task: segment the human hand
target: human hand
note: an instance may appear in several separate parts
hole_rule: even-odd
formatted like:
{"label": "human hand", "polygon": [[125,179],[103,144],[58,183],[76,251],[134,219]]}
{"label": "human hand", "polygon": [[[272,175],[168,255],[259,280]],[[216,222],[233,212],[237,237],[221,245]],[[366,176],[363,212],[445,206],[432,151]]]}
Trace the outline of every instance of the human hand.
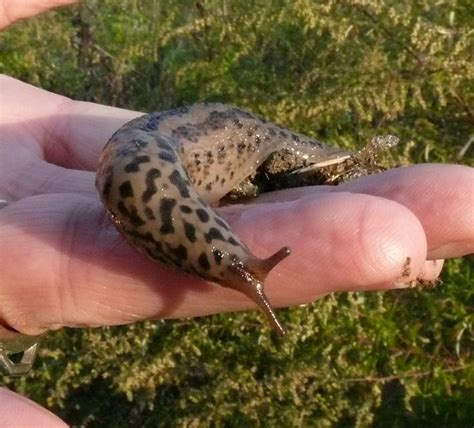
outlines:
{"label": "human hand", "polygon": [[[72,327],[122,324],[144,319],[190,317],[220,312],[247,309],[254,306],[246,297],[235,292],[174,271],[148,260],[125,242],[108,220],[94,187],[95,170],[100,149],[116,129],[139,113],[88,103],[78,102],[41,90],[5,76],[0,79],[2,99],[0,162],[0,197],[11,203],[0,211],[0,269],[2,273],[0,319],[2,323],[26,334],[38,334],[46,330],[68,326]],[[263,195],[248,204],[225,207],[218,209],[257,256],[265,257],[284,245],[289,245],[294,252],[270,274],[265,288],[270,300],[277,307],[306,303],[331,292],[349,290],[385,290],[402,286],[417,278],[429,280],[436,278],[442,267],[442,259],[472,252],[474,247],[474,220],[472,214],[474,203],[474,170],[468,167],[449,165],[417,165],[363,178],[338,187],[307,187]],[[18,270],[18,260],[27,261]]]}
{"label": "human hand", "polygon": [[[143,257],[120,237],[108,220],[94,188],[94,172],[101,147],[115,130],[138,113],[92,104],[72,101],[4,76],[0,78],[1,107],[0,122],[0,197],[11,203],[0,211],[0,267],[4,277],[0,285],[0,322],[26,334],[35,334],[64,326],[88,326],[121,324],[147,318],[193,316],[249,308],[253,304],[238,293],[172,271]],[[264,257],[283,245],[291,246],[294,253],[270,274],[265,290],[275,307],[308,302],[332,291],[388,289],[400,286],[415,278],[434,279],[439,274],[443,259],[472,252],[474,247],[473,200],[473,169],[465,167],[442,165],[419,165],[389,171],[332,188],[318,187],[291,189],[261,196],[249,204],[220,208],[220,213],[228,219],[237,233],[257,255]],[[0,425],[5,426],[64,426],[61,421],[23,397],[3,389],[0,393]],[[404,276],[406,259],[410,257],[409,274]],[[18,260],[26,261],[18,269]]]}

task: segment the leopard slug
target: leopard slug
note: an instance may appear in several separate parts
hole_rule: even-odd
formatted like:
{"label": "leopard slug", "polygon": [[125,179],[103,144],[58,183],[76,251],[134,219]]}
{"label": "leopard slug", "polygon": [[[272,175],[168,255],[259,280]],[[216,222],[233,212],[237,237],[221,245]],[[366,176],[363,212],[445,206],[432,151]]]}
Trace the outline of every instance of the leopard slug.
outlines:
{"label": "leopard slug", "polygon": [[256,170],[273,152],[285,149],[292,151],[314,164],[327,164],[339,162],[349,157],[347,152],[327,146],[317,141],[275,125],[239,108],[216,103],[204,103],[163,112],[151,113],[135,119],[122,126],[109,140],[102,151],[96,177],[96,187],[112,221],[124,237],[150,258],[221,285],[242,292],[256,303],[265,314],[274,330],[281,335],[285,334],[264,292],[264,280],[271,269],[291,253],[285,246],[266,259],[255,258],[246,246],[232,231],[229,225],[212,208],[221,198]]}

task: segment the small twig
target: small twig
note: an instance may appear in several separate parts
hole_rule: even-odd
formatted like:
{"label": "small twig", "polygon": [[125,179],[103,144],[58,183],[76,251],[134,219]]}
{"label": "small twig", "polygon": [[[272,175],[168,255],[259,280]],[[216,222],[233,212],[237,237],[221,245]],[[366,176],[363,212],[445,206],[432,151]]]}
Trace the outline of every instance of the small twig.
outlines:
{"label": "small twig", "polygon": [[474,141],[474,135],[472,136],[471,136],[467,142],[459,151],[456,157],[457,161],[461,160],[470,148],[472,144]]}
{"label": "small twig", "polygon": [[110,53],[106,50],[96,43],[93,43],[92,46],[95,49],[100,53],[105,56],[112,59],[112,60],[116,60],[116,57]]}

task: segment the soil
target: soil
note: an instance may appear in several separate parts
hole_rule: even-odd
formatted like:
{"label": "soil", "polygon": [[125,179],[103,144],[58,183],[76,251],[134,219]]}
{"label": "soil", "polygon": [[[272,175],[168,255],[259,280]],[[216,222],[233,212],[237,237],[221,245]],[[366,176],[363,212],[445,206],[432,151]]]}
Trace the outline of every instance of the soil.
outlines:
{"label": "soil", "polygon": [[362,176],[374,174],[388,169],[378,164],[378,158],[381,153],[397,145],[399,141],[397,137],[390,135],[374,137],[364,148],[352,154],[349,158],[344,158],[338,163],[322,167],[313,167],[306,161],[300,158],[295,154],[286,150],[275,152],[257,169],[256,173],[246,179],[226,196],[226,202],[240,202],[244,199],[255,197],[263,193],[282,189],[315,185],[337,185]]}

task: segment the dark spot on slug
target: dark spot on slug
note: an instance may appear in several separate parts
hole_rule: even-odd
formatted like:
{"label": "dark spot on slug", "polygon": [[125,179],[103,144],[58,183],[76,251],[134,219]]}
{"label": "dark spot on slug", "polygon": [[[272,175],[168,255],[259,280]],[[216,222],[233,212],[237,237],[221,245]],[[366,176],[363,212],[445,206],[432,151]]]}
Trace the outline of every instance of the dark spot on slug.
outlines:
{"label": "dark spot on slug", "polygon": [[204,234],[204,237],[207,243],[211,243],[213,241],[211,240],[216,240],[225,241],[225,239],[221,232],[217,229],[213,227],[211,227],[208,232]]}
{"label": "dark spot on slug", "polygon": [[105,175],[105,180],[103,188],[103,196],[105,200],[108,200],[110,195],[110,191],[112,186],[113,176],[113,169],[110,165],[106,170]]}
{"label": "dark spot on slug", "polygon": [[145,222],[138,214],[136,206],[132,204],[129,205],[128,209],[123,202],[124,201],[119,201],[117,205],[117,207],[119,211],[123,216],[127,217],[131,225],[135,226],[137,227],[142,226],[146,223]]}
{"label": "dark spot on slug", "polygon": [[185,235],[189,241],[193,243],[196,242],[197,238],[196,237],[196,228],[192,224],[185,221],[183,221]]}
{"label": "dark spot on slug", "polygon": [[144,210],[145,216],[146,214],[147,219],[151,220],[155,220],[156,218],[154,214],[152,209],[150,207],[146,206]]}
{"label": "dark spot on slug", "polygon": [[157,187],[155,182],[156,178],[157,178],[161,177],[161,173],[158,169],[154,168],[152,168],[147,172],[145,181],[146,185],[146,189],[143,193],[142,196],[142,200],[145,204],[146,203],[151,199],[153,195],[157,193]]}
{"label": "dark spot on slug", "polygon": [[172,163],[176,163],[177,162],[177,158],[174,152],[165,151],[161,151],[158,155],[159,158],[164,161]]}
{"label": "dark spot on slug", "polygon": [[169,177],[170,182],[174,185],[175,185],[179,192],[182,198],[188,198],[190,197],[189,193],[189,189],[190,185],[188,181],[182,177],[178,170],[173,170]]}
{"label": "dark spot on slug", "polygon": [[160,251],[162,251],[162,247],[160,242],[156,241],[153,236],[150,232],[145,233],[141,233],[135,230],[133,231],[129,231],[128,234],[137,240],[141,240],[147,243],[152,243],[155,248]]}
{"label": "dark spot on slug", "polygon": [[201,267],[205,270],[209,270],[211,266],[210,265],[207,255],[205,253],[201,253],[201,254],[198,259],[198,262]]}
{"label": "dark spot on slug", "polygon": [[188,214],[192,213],[193,209],[186,205],[181,205],[180,208],[181,212]]}
{"label": "dark spot on slug", "polygon": [[171,152],[175,151],[174,150],[170,143],[164,139],[162,138],[158,138],[154,141],[156,141],[156,145],[161,149],[165,151]]}
{"label": "dark spot on slug", "polygon": [[209,192],[212,190],[212,185],[213,184],[209,183],[205,186],[205,190]]}
{"label": "dark spot on slug", "polygon": [[148,115],[148,119],[146,121],[143,125],[146,131],[147,130],[153,131],[157,129],[159,122],[163,119],[164,115],[165,114],[159,113],[154,113],[156,114],[152,114]]}
{"label": "dark spot on slug", "polygon": [[150,162],[150,158],[147,154],[142,156],[136,156],[130,163],[125,166],[124,170],[128,173],[134,172],[138,172],[139,170],[139,165],[143,163],[147,163]]}
{"label": "dark spot on slug", "polygon": [[119,186],[119,193],[121,198],[133,197],[133,189],[130,181],[126,181]]}
{"label": "dark spot on slug", "polygon": [[174,233],[175,229],[172,222],[172,211],[175,206],[177,202],[175,199],[169,198],[162,198],[160,202],[160,206],[159,210],[161,218],[162,224],[160,230],[161,234],[167,234]]}
{"label": "dark spot on slug", "polygon": [[172,247],[171,245],[167,245],[167,248],[170,253],[176,257],[173,258],[175,258],[174,262],[179,266],[181,266],[183,261],[184,261],[188,258],[187,251],[186,247],[181,244],[176,247]]}
{"label": "dark spot on slug", "polygon": [[220,226],[226,230],[229,230],[229,226],[222,220],[218,217],[214,217],[214,221]]}
{"label": "dark spot on slug", "polygon": [[240,245],[232,235],[228,240],[229,243],[235,246],[239,246]]}
{"label": "dark spot on slug", "polygon": [[223,164],[225,160],[227,155],[226,154],[225,147],[221,146],[222,147],[219,147],[217,155],[217,159],[219,164]]}
{"label": "dark spot on slug", "polygon": [[209,221],[210,218],[209,215],[206,210],[202,209],[203,208],[198,208],[196,211],[196,213],[201,222],[205,223]]}

